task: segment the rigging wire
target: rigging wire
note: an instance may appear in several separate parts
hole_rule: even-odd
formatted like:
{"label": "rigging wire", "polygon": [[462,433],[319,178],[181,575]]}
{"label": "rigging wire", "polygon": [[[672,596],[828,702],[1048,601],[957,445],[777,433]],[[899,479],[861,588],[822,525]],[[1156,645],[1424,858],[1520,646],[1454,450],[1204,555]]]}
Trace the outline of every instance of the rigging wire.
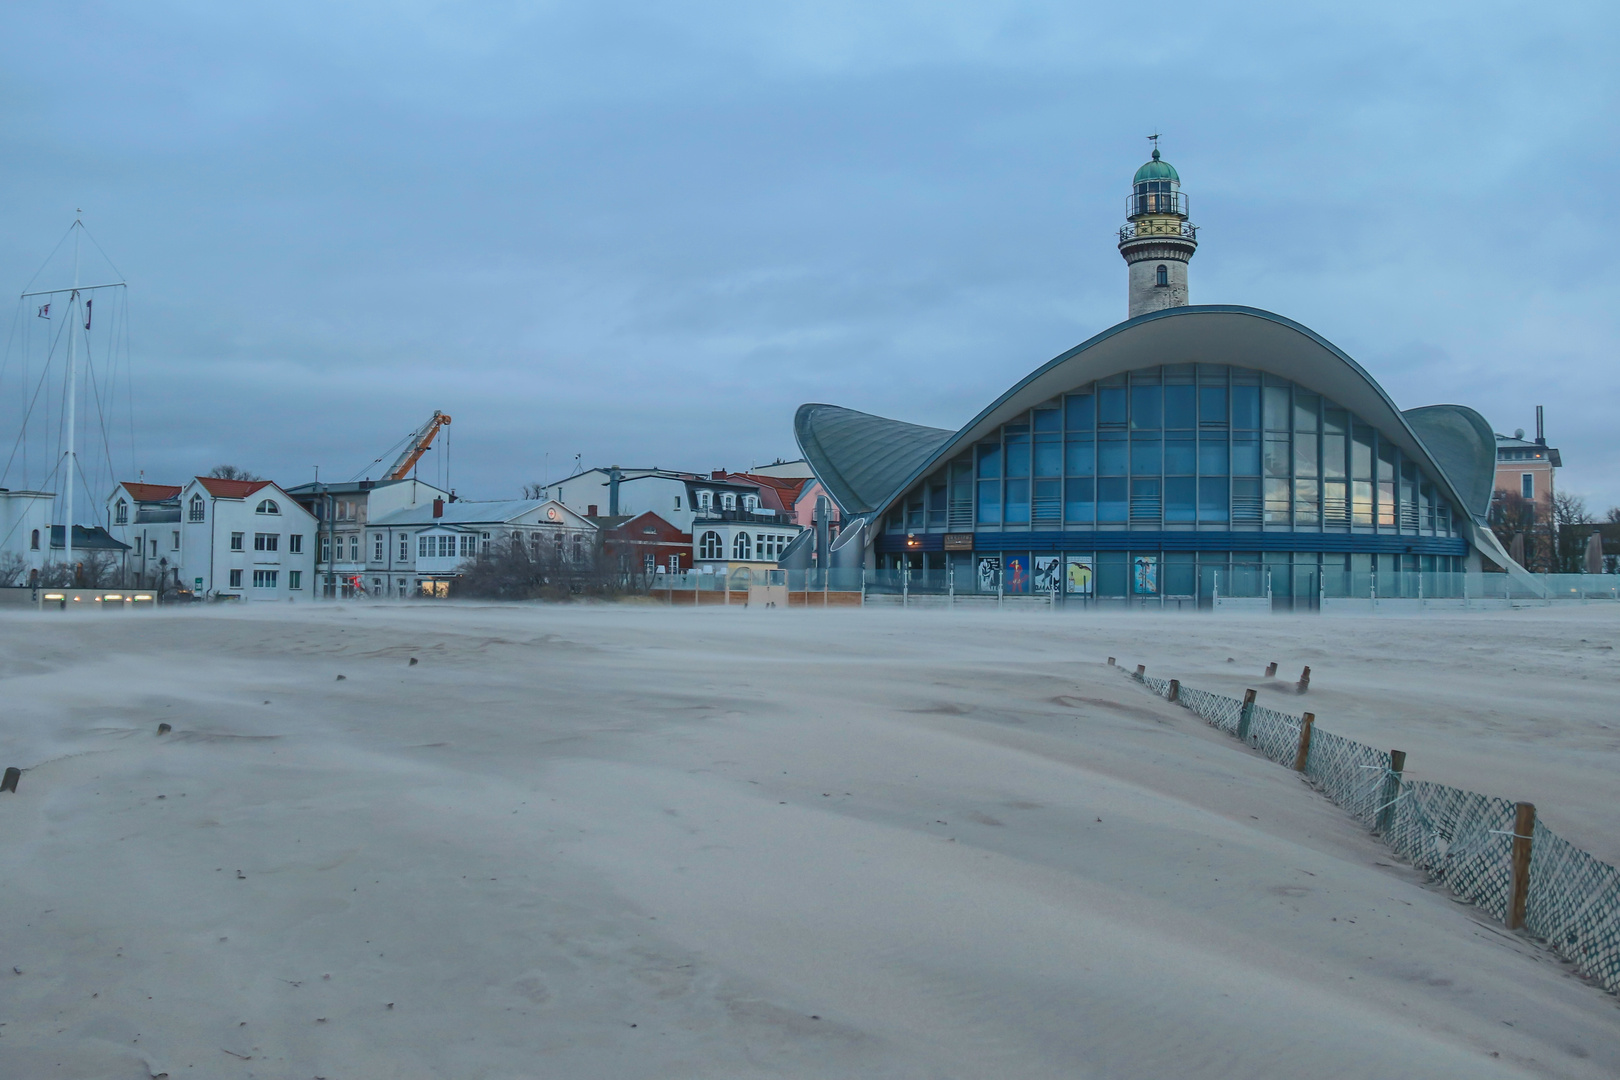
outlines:
{"label": "rigging wire", "polygon": [[[42,369],[40,377],[23,418],[23,425],[4,470],[0,470],[0,484],[3,484],[9,473],[12,461],[16,457],[19,447],[22,447],[26,456],[25,434],[27,422],[37,404],[50,370],[49,361],[55,350],[54,342],[47,353],[46,362]],[[48,427],[49,401],[47,397],[45,422]],[[65,328],[65,324],[58,331],[58,339]],[[27,486],[27,478],[25,474],[24,483]]]}

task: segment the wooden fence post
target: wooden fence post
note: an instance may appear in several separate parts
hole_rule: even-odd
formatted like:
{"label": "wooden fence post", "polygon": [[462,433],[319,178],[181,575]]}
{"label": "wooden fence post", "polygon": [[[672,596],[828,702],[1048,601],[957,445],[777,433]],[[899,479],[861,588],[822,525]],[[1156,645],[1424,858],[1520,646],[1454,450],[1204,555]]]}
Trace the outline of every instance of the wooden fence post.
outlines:
{"label": "wooden fence post", "polygon": [[4,772],[3,780],[0,780],[0,792],[16,792],[20,777],[20,769],[16,767],[7,767]]}
{"label": "wooden fence post", "polygon": [[1270,678],[1274,677],[1277,672],[1278,666],[1277,662],[1271,662],[1267,667],[1265,671],[1265,677]]}
{"label": "wooden fence post", "polygon": [[1116,658],[1112,656],[1107,658],[1107,662],[1108,666],[1116,666]]}
{"label": "wooden fence post", "polygon": [[1304,666],[1301,677],[1297,685],[1296,692],[1301,695],[1307,693],[1309,687],[1311,670],[1309,666]]}
{"label": "wooden fence post", "polygon": [[1293,767],[1295,772],[1304,772],[1306,768],[1315,718],[1313,713],[1307,712],[1302,714],[1297,751]]}
{"label": "wooden fence post", "polygon": [[1511,844],[1511,882],[1508,908],[1505,922],[1508,929],[1517,930],[1524,926],[1528,899],[1533,832],[1536,819],[1536,811],[1533,804],[1523,802],[1516,804],[1515,822]]}
{"label": "wooden fence post", "polygon": [[1143,680],[1145,673],[1145,664],[1138,664],[1134,677],[1139,681]]}
{"label": "wooden fence post", "polygon": [[1178,679],[1170,679],[1167,700],[1172,703],[1179,703],[1180,684]]}
{"label": "wooden fence post", "polygon": [[1386,834],[1393,823],[1395,810],[1394,804],[1400,793],[1401,780],[1406,756],[1405,751],[1393,750],[1390,753],[1390,765],[1380,797],[1381,801],[1376,823],[1377,831],[1382,834]]}
{"label": "wooden fence post", "polygon": [[1241,740],[1247,741],[1257,694],[1256,689],[1246,689],[1237,729],[1237,737]]}

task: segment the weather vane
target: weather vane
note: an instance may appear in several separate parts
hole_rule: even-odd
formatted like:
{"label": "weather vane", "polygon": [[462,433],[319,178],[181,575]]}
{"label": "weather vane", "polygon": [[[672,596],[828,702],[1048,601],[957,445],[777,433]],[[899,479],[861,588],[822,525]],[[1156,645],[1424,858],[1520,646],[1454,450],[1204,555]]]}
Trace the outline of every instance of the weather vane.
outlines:
{"label": "weather vane", "polygon": [[1147,136],[1153,145],[1152,147],[1155,152],[1158,150],[1158,141],[1161,137],[1161,135],[1157,133]]}

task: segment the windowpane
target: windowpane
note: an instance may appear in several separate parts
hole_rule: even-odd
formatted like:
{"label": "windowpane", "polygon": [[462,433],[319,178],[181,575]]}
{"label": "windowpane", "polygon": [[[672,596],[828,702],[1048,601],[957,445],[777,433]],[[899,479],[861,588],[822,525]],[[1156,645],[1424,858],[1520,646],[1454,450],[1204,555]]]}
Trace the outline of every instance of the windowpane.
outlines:
{"label": "windowpane", "polygon": [[1225,476],[1219,477],[1202,477],[1199,481],[1199,495],[1198,518],[1200,522],[1225,522],[1229,519],[1228,500],[1228,481]]}
{"label": "windowpane", "polygon": [[1067,428],[1072,431],[1089,431],[1095,429],[1095,397],[1090,394],[1074,394],[1066,398]]}
{"label": "windowpane", "polygon": [[1115,434],[1113,438],[1108,437],[1111,433],[1103,432],[1099,440],[1098,447],[1098,471],[1100,475],[1125,475],[1128,470],[1128,448],[1122,433]]}
{"label": "windowpane", "polygon": [[1320,519],[1319,510],[1319,491],[1317,479],[1296,479],[1294,483],[1294,512],[1296,525],[1317,525]]}
{"label": "windowpane", "polygon": [[1296,431],[1305,432],[1315,432],[1318,427],[1318,413],[1321,400],[1319,396],[1296,388],[1294,398],[1294,426]]}
{"label": "windowpane", "polygon": [[1317,445],[1315,433],[1302,433],[1295,436],[1294,455],[1294,474],[1299,477],[1314,477],[1318,474]]}
{"label": "windowpane", "polygon": [[1373,509],[1372,504],[1373,486],[1370,481],[1352,481],[1352,525],[1371,525],[1373,521]]}
{"label": "windowpane", "polygon": [[1232,524],[1259,525],[1262,519],[1262,507],[1261,480],[1256,477],[1234,477],[1232,481],[1231,513]]}
{"label": "windowpane", "polygon": [[1164,426],[1168,428],[1189,429],[1196,426],[1196,387],[1189,385],[1172,385],[1164,387]]}
{"label": "windowpane", "polygon": [[1077,523],[1089,523],[1095,519],[1095,481],[1092,477],[1068,478],[1064,486],[1064,516],[1066,521]]}
{"label": "windowpane", "polygon": [[1001,519],[1000,482],[992,480],[982,480],[978,482],[979,494],[977,519],[980,524],[999,524]]}
{"label": "windowpane", "polygon": [[1322,449],[1322,473],[1324,477],[1341,479],[1346,476],[1346,436],[1341,433],[1324,433]]}
{"label": "windowpane", "polygon": [[1131,444],[1131,472],[1135,475],[1159,475],[1161,471],[1161,448],[1159,439],[1155,436],[1147,439],[1133,437]]}
{"label": "windowpane", "polygon": [[1235,433],[1232,438],[1232,471],[1235,475],[1258,476],[1261,471],[1261,446],[1258,434]]}
{"label": "windowpane", "polygon": [[1161,388],[1156,385],[1144,385],[1131,387],[1131,427],[1142,429],[1159,429],[1162,425],[1162,401]]}
{"label": "windowpane", "polygon": [[1030,519],[1030,488],[1028,479],[1009,479],[1006,484],[1006,510],[1005,523],[1010,524],[1027,524]]}
{"label": "windowpane", "polygon": [[1196,472],[1196,443],[1191,439],[1167,439],[1164,445],[1164,472],[1168,475],[1190,475]]}
{"label": "windowpane", "polygon": [[1027,433],[1017,435],[1008,435],[1005,440],[1006,466],[1006,476],[1011,477],[1026,477],[1030,475],[1030,437]]}
{"label": "windowpane", "polygon": [[1196,480],[1190,476],[1184,477],[1169,477],[1164,482],[1164,521],[1169,522],[1193,522],[1195,518]]}
{"label": "windowpane", "polygon": [[1001,448],[999,442],[982,444],[978,445],[978,474],[981,479],[999,479],[1001,475]]}
{"label": "windowpane", "polygon": [[1037,523],[1057,524],[1061,519],[1061,481],[1053,479],[1035,481],[1034,498],[1032,506],[1032,522]]}
{"label": "windowpane", "polygon": [[1369,427],[1357,425],[1354,432],[1351,461],[1351,479],[1356,480],[1372,480],[1372,450],[1373,430]]}
{"label": "windowpane", "polygon": [[1097,480],[1097,518],[1099,522],[1120,523],[1127,521],[1127,480],[1123,477],[1104,477]]}
{"label": "windowpane", "polygon": [[1199,442],[1199,473],[1206,475],[1225,475],[1228,471],[1228,448],[1225,436],[1217,436],[1213,438],[1202,438]]}
{"label": "windowpane", "polygon": [[1291,461],[1291,450],[1289,436],[1285,434],[1267,433],[1264,445],[1265,454],[1264,463],[1265,475],[1269,477],[1287,477],[1290,471]]}
{"label": "windowpane", "polygon": [[1345,480],[1325,480],[1323,484],[1323,525],[1341,527],[1348,526],[1350,522],[1347,488]]}
{"label": "windowpane", "polygon": [[1199,420],[1201,426],[1226,426],[1228,421],[1227,410],[1227,389],[1223,386],[1200,386],[1199,391]]}
{"label": "windowpane", "polygon": [[1099,389],[1099,423],[1103,425],[1124,425],[1127,421],[1127,406],[1126,389],[1122,387],[1104,387]]}
{"label": "windowpane", "polygon": [[1264,425],[1267,430],[1288,430],[1291,425],[1289,388],[1277,386],[1263,387]]}
{"label": "windowpane", "polygon": [[1278,479],[1268,477],[1264,483],[1264,520],[1266,524],[1289,525],[1292,500],[1291,484],[1286,478]]}
{"label": "windowpane", "polygon": [[1070,476],[1089,476],[1094,474],[1096,469],[1095,445],[1090,436],[1082,439],[1070,438],[1066,445],[1066,474]]}
{"label": "windowpane", "polygon": [[1038,409],[1033,412],[1033,429],[1038,432],[1062,431],[1062,415],[1058,409]]}
{"label": "windowpane", "polygon": [[1062,475],[1062,457],[1063,449],[1059,437],[1050,435],[1037,435],[1034,451],[1034,475],[1041,477],[1057,477]]}
{"label": "windowpane", "polygon": [[1243,429],[1259,429],[1260,411],[1259,386],[1247,386],[1233,386],[1232,391],[1232,427]]}
{"label": "windowpane", "polygon": [[1156,478],[1142,478],[1138,477],[1131,480],[1131,488],[1130,517],[1132,521],[1147,524],[1157,523],[1160,519],[1161,509],[1160,479]]}

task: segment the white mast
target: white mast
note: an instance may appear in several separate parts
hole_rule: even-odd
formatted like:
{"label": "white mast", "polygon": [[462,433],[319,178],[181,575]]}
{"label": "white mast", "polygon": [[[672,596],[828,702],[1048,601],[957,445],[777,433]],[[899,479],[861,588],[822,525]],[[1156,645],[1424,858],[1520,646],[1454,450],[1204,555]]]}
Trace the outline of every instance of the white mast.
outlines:
{"label": "white mast", "polygon": [[77,379],[76,370],[76,327],[78,316],[77,306],[80,266],[79,254],[81,222],[77,217],[74,226],[74,268],[73,287],[69,303],[69,350],[66,463],[67,467],[64,531],[64,563],[72,573],[73,555],[72,519],[74,512],[74,470],[76,466],[76,449],[75,434]]}

